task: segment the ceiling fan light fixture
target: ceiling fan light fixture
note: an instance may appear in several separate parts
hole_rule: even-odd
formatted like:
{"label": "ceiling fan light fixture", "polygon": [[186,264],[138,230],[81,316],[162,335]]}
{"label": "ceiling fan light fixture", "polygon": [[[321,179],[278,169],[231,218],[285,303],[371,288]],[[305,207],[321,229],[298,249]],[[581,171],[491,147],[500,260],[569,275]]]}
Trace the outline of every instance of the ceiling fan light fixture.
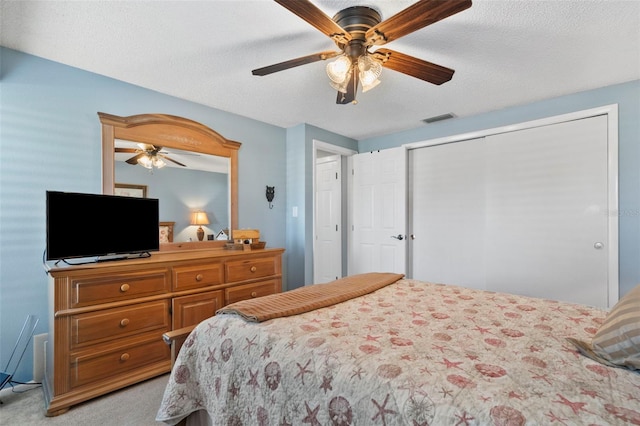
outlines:
{"label": "ceiling fan light fixture", "polygon": [[333,89],[334,89],[339,92],[343,93],[347,93],[347,90],[350,79],[345,78],[343,82],[341,83],[337,83],[333,81],[330,81],[329,83]]}
{"label": "ceiling fan light fixture", "polygon": [[166,162],[161,158],[158,157],[158,156],[147,153],[147,154],[141,157],[137,160],[138,164],[150,170],[154,168],[159,169],[166,166]]}
{"label": "ceiling fan light fixture", "polygon": [[369,55],[364,55],[358,58],[359,78],[363,88],[363,93],[377,86],[380,82],[379,78],[381,74],[382,70],[382,65],[378,62],[372,59]]}
{"label": "ceiling fan light fixture", "polygon": [[156,156],[154,156],[152,160],[152,162],[153,166],[159,169],[164,167],[166,166],[166,162],[162,159]]}
{"label": "ceiling fan light fixture", "polygon": [[362,91],[363,93],[368,91],[369,90],[374,88],[381,83],[379,79],[375,79],[375,80],[368,84],[365,84],[364,80],[360,80],[362,81]]}
{"label": "ceiling fan light fixture", "polygon": [[350,58],[345,55],[341,55],[339,58],[334,61],[327,64],[326,71],[328,76],[332,82],[339,84],[343,83],[346,80],[352,65]]}
{"label": "ceiling fan light fixture", "polygon": [[145,155],[145,156],[140,157],[137,161],[140,165],[148,169],[152,169],[153,168],[153,164],[151,159],[149,156]]}
{"label": "ceiling fan light fixture", "polygon": [[372,81],[376,79],[381,75],[382,69],[382,65],[378,61],[374,60],[368,55],[363,55],[358,58],[358,68],[362,79],[365,76]]}

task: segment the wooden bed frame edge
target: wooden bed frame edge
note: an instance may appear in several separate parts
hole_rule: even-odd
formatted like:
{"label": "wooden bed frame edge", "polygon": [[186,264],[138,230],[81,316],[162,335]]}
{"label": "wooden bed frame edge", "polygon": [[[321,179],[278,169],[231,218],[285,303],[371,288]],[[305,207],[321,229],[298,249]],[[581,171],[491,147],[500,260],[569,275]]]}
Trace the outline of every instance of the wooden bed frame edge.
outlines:
{"label": "wooden bed frame edge", "polygon": [[186,327],[166,332],[162,335],[163,341],[167,344],[171,346],[171,365],[173,366],[180,350],[186,339],[191,332],[197,325],[192,325]]}

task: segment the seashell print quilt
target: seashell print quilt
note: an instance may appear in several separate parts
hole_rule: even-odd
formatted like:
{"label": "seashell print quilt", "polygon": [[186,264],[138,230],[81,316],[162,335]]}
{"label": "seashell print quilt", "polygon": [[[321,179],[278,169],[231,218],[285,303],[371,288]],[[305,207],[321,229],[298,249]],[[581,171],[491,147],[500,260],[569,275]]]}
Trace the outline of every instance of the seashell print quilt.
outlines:
{"label": "seashell print quilt", "polygon": [[332,306],[289,317],[273,319],[261,323],[247,322],[237,315],[217,315],[199,324],[185,342],[170,376],[156,420],[173,424],[198,410],[211,425],[410,425],[640,425],[640,374],[629,370],[605,366],[579,354],[564,338],[590,339],[604,319],[607,311],[585,306],[404,279],[376,291]]}

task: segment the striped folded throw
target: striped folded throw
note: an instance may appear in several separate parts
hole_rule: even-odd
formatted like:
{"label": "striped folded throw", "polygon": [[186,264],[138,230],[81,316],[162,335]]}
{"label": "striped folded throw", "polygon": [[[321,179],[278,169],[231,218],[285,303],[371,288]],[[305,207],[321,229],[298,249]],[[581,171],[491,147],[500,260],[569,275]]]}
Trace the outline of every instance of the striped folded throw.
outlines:
{"label": "striped folded throw", "polygon": [[571,338],[567,339],[582,353],[592,359],[609,366],[624,367],[634,370],[640,370],[640,285],[638,285],[618,301],[618,302],[607,315],[605,320],[596,333],[590,343]]}
{"label": "striped folded throw", "polygon": [[294,315],[329,306],[370,293],[395,282],[404,277],[404,274],[386,273],[366,273],[346,277],[328,283],[311,285],[281,293],[240,301],[226,306],[218,310],[215,314],[239,314],[248,321],[255,322],[260,322],[275,318]]}

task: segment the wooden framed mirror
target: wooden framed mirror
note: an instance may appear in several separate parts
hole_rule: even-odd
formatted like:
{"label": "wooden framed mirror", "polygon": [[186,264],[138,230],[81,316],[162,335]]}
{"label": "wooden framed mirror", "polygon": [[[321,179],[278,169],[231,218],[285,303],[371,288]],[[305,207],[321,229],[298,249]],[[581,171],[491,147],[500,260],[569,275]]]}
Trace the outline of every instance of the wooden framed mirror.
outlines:
{"label": "wooden framed mirror", "polygon": [[[160,146],[164,148],[229,158],[228,196],[229,202],[229,214],[228,229],[238,229],[238,153],[241,143],[227,139],[208,127],[198,122],[177,116],[161,114],[143,114],[123,117],[97,112],[102,126],[102,190],[104,194],[114,194],[114,189],[116,182],[116,166],[115,153],[116,141],[123,141]],[[227,241],[186,241],[160,244],[160,250],[198,249],[203,248],[222,247]]]}

